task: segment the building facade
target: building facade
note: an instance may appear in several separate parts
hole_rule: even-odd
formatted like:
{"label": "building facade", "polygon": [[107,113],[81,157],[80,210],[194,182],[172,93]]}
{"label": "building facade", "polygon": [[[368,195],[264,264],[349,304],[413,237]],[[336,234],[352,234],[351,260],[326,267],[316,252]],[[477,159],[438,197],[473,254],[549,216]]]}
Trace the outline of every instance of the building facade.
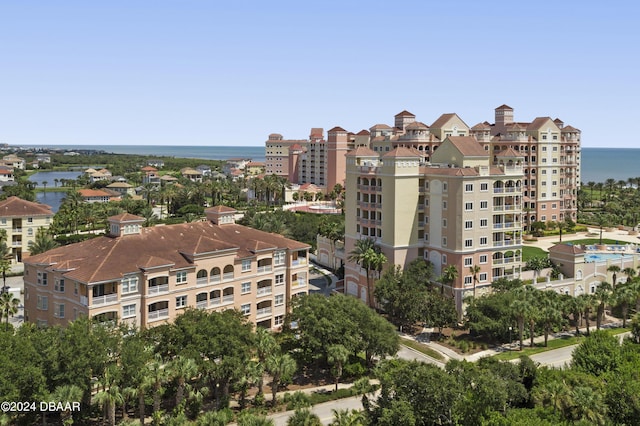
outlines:
{"label": "building facade", "polygon": [[143,218],[128,214],[111,217],[109,235],[58,248],[31,257],[25,261],[25,320],[42,325],[63,325],[82,315],[107,321],[120,321],[143,328],[171,321],[187,307],[210,310],[238,309],[252,322],[261,327],[276,329],[281,325],[292,298],[308,292],[308,245],[284,237],[235,224],[235,209],[218,206],[206,210],[207,221],[142,228]]}
{"label": "building facade", "polygon": [[6,232],[6,244],[11,251],[13,263],[18,263],[23,261],[23,257],[28,256],[30,251],[29,244],[35,240],[35,236],[39,228],[47,228],[51,225],[54,215],[50,206],[38,203],[28,201],[12,196],[1,202],[0,203],[0,228]]}

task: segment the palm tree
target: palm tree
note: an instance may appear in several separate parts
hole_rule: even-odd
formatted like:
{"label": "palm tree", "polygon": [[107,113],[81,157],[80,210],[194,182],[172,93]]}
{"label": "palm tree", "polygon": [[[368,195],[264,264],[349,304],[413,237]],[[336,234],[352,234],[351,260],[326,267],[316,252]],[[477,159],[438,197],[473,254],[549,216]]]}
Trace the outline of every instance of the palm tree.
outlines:
{"label": "palm tree", "polygon": [[473,278],[473,296],[475,300],[476,294],[476,287],[479,280],[478,279],[478,275],[481,270],[480,266],[476,265],[474,265],[469,267],[469,272],[472,274]]}
{"label": "palm tree", "polygon": [[297,368],[295,360],[288,354],[271,354],[266,361],[266,368],[272,377],[272,381],[271,385],[272,391],[272,406],[275,407],[277,403],[277,391],[281,381],[285,378],[291,377],[295,372]]}
{"label": "palm tree", "polygon": [[8,326],[9,317],[13,317],[17,313],[19,308],[20,300],[13,295],[13,293],[7,291],[3,291],[0,295],[0,312],[2,316],[0,318],[5,318],[7,326]]}
{"label": "palm tree", "polygon": [[100,381],[101,390],[96,393],[93,398],[95,402],[105,407],[107,414],[108,421],[110,426],[115,426],[115,412],[116,406],[122,404],[124,400],[122,393],[113,376],[112,366],[110,366],[105,369],[104,375]]}
{"label": "palm tree", "polygon": [[540,319],[542,323],[544,331],[544,346],[548,347],[548,337],[554,326],[560,324],[563,320],[560,301],[558,293],[551,291],[544,291],[542,295],[540,311]]}
{"label": "palm tree", "polygon": [[334,417],[333,421],[330,424],[330,426],[362,426],[366,425],[366,419],[364,413],[360,411],[353,409],[350,411],[346,409],[340,410],[332,409]]}
{"label": "palm tree", "polygon": [[287,422],[287,426],[321,426],[322,424],[320,419],[317,415],[313,413],[307,408],[300,409],[296,409],[293,415],[288,418]]}
{"label": "palm tree", "polygon": [[637,271],[632,267],[625,267],[622,272],[626,274],[627,277],[626,282],[628,283],[637,275]]}
{"label": "palm tree", "polygon": [[583,317],[585,310],[586,306],[586,302],[584,298],[579,296],[585,296],[584,294],[582,295],[569,298],[569,308],[573,315],[574,323],[575,323],[576,335],[580,335],[580,327],[582,324]]}
{"label": "palm tree", "polygon": [[598,425],[602,425],[606,424],[606,417],[605,415],[607,406],[604,402],[601,394],[588,386],[577,386],[572,389],[570,397],[573,403],[571,409],[573,419],[579,421],[584,420],[587,424]]}
{"label": "palm tree", "polygon": [[343,373],[343,367],[349,359],[350,352],[345,346],[338,344],[332,345],[327,348],[327,360],[330,365],[333,365],[333,372],[335,379],[335,389],[337,392],[338,388],[339,380]]}
{"label": "palm tree", "polygon": [[534,388],[533,398],[536,403],[540,403],[544,406],[552,406],[554,415],[558,411],[563,412],[570,403],[570,390],[566,383],[556,380]]}
{"label": "palm tree", "polygon": [[601,325],[604,317],[604,313],[606,305],[610,302],[612,294],[612,287],[609,283],[605,282],[601,282],[596,291],[594,295],[596,299],[597,303],[597,309],[596,324],[597,330],[600,330]]}
{"label": "palm tree", "polygon": [[614,289],[617,283],[617,272],[618,274],[621,270],[621,268],[619,266],[615,265],[610,265],[607,269],[608,272],[612,272],[612,281]]}
{"label": "palm tree", "polygon": [[[533,288],[529,286],[522,286],[524,287],[519,287],[514,290],[515,299],[511,307],[514,319],[515,319],[518,327],[518,333],[520,350],[523,350],[524,328],[526,322],[535,317],[535,310],[533,294]],[[533,347],[533,336],[531,345]],[[532,322],[535,326],[535,321]]]}
{"label": "palm tree", "polygon": [[442,285],[441,288],[441,294],[444,294],[444,285],[446,284],[452,288],[452,295],[453,293],[453,285],[458,277],[458,271],[455,265],[451,264],[446,266],[443,270],[441,278]]}
{"label": "palm tree", "polygon": [[[54,391],[52,395],[52,399],[57,402],[65,403],[69,401],[80,401],[83,396],[83,392],[82,388],[72,384],[73,385],[62,385],[57,387]],[[61,413],[61,417],[64,425],[73,424],[73,412],[66,410]]]}
{"label": "palm tree", "polygon": [[147,375],[144,376],[143,389],[151,389],[153,393],[153,408],[154,412],[160,411],[160,397],[163,391],[162,387],[167,381],[167,376],[161,356],[159,354],[155,354],[154,359],[146,365],[147,371]]}
{"label": "palm tree", "polygon": [[[267,358],[273,354],[279,352],[279,346],[271,332],[267,329],[261,327],[256,330],[256,353],[259,363],[264,367]],[[261,374],[258,383],[258,395],[263,395],[264,376],[265,375]]]}
{"label": "palm tree", "polygon": [[34,241],[30,242],[29,246],[30,254],[33,255],[43,253],[54,248],[58,246],[57,242],[53,238],[47,229],[41,226],[36,232]]}
{"label": "palm tree", "polygon": [[636,291],[632,286],[632,283],[628,282],[618,286],[614,289],[613,298],[616,304],[620,305],[621,309],[621,313],[623,320],[623,328],[626,327],[628,312],[629,305],[635,301],[637,296]]}
{"label": "palm tree", "polygon": [[386,257],[379,251],[379,247],[376,246],[374,238],[366,238],[357,240],[353,249],[349,254],[348,261],[357,263],[360,267],[365,269],[367,281],[367,296],[368,304],[371,308],[374,306],[371,276],[371,270],[380,270],[386,261]]}
{"label": "palm tree", "polygon": [[176,381],[177,386],[176,395],[176,406],[179,407],[183,401],[185,388],[188,381],[192,379],[198,372],[198,367],[196,363],[193,359],[179,355],[169,362],[167,366],[168,372],[168,376]]}

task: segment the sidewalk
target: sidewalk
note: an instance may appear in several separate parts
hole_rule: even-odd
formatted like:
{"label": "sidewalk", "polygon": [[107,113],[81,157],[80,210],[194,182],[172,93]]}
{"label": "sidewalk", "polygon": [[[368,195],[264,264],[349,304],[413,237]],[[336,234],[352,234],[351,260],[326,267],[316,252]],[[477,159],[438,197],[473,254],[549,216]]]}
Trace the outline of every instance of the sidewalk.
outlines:
{"label": "sidewalk", "polygon": [[[640,244],[640,238],[635,235],[629,235],[628,231],[615,229],[612,231],[602,231],[602,238],[618,241],[622,243],[629,243]],[[574,234],[563,234],[562,239],[562,243],[589,238],[600,238],[600,229],[595,227],[589,227],[587,232],[581,232]],[[553,235],[555,236],[541,237],[537,238],[537,241],[523,242],[523,246],[531,246],[540,248],[548,251],[548,249],[559,242],[559,235]]]}
{"label": "sidewalk", "polygon": [[[497,354],[510,351],[518,351],[519,347],[519,340],[514,340],[510,343],[506,343],[486,350],[470,354],[460,354],[448,347],[431,341],[429,336],[434,330],[425,328],[422,334],[415,336],[400,333],[401,338],[412,340],[423,344],[442,355],[445,359],[444,363],[451,359],[460,360],[465,360],[471,362],[475,362],[484,357],[497,355]],[[575,337],[575,330],[563,331],[549,334],[548,339],[550,341],[554,339],[566,337]],[[612,321],[602,325],[601,329],[619,328],[623,322],[615,318],[611,318]],[[534,337],[534,343],[544,343],[544,335]],[[530,339],[523,340],[523,348],[529,348]],[[594,321],[590,326],[591,333],[597,329]],[[580,328],[581,334],[585,335],[587,328]]]}

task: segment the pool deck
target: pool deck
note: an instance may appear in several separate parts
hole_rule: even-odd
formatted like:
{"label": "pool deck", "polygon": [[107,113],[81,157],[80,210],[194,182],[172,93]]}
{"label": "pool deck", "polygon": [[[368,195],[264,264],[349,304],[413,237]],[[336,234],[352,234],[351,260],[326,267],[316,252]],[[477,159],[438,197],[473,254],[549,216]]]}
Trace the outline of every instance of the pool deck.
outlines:
{"label": "pool deck", "polygon": [[[626,244],[634,244],[639,247],[640,243],[640,239],[638,235],[631,235],[626,231],[616,229],[610,232],[603,231],[602,238],[605,239],[615,240],[619,242],[618,246],[626,246]],[[531,246],[540,248],[546,251],[559,241],[559,236],[544,237],[538,238],[538,241],[523,244],[526,246]],[[587,238],[593,238],[593,234],[598,235],[595,238],[599,238],[599,228],[589,228],[588,232],[582,232],[575,234],[563,235],[562,242],[570,242],[573,240],[579,240]],[[587,251],[590,253],[619,253],[632,254],[632,251],[600,250],[602,251]]]}

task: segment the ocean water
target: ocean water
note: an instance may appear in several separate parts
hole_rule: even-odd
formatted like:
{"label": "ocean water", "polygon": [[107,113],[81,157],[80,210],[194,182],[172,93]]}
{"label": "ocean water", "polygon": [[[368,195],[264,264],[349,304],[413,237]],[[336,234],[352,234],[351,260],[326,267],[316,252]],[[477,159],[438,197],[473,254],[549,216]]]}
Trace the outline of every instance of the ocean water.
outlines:
{"label": "ocean water", "polygon": [[[112,145],[108,146],[102,145],[58,145],[54,146],[40,145],[26,145],[23,147],[40,148],[55,148],[76,150],[87,149],[102,150],[107,152],[123,154],[134,154],[154,156],[165,156],[181,158],[194,158],[218,160],[226,160],[230,158],[243,158],[255,161],[265,161],[265,146],[182,146]],[[582,148],[581,165],[581,181],[586,184],[588,182],[604,182],[610,178],[617,180],[626,180],[631,177],[640,177],[640,171],[638,167],[640,163],[640,149],[618,148]]]}

